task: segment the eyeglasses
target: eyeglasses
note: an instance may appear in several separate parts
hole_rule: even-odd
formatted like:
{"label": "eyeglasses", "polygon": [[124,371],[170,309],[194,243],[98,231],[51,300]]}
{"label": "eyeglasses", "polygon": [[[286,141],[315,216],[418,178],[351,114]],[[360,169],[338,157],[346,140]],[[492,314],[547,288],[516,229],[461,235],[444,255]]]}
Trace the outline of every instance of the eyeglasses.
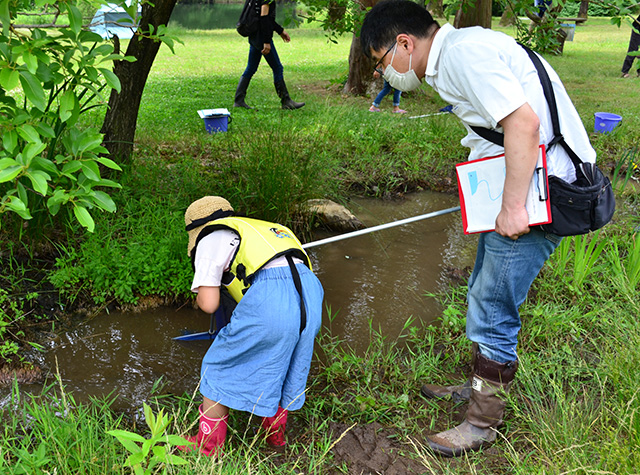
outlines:
{"label": "eyeglasses", "polygon": [[384,72],[384,71],[381,66],[384,59],[389,52],[393,49],[396,44],[395,40],[392,45],[391,45],[380,59],[375,65],[373,70],[382,76],[383,76]]}

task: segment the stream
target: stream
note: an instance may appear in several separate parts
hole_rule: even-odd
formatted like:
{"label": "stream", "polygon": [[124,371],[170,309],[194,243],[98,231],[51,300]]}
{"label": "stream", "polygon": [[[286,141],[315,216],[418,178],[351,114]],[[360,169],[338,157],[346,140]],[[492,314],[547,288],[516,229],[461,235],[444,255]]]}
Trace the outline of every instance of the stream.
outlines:
{"label": "stream", "polygon": [[[370,343],[370,326],[392,341],[401,334],[409,317],[427,323],[437,320],[441,310],[436,301],[424,293],[443,290],[447,284],[447,271],[472,265],[475,251],[475,237],[463,236],[459,212],[448,214],[308,249],[314,269],[325,289],[324,331],[329,331],[358,353],[362,353]],[[190,307],[176,308],[161,307],[134,313],[116,312],[101,314],[73,330],[59,335],[46,344],[46,352],[38,353],[36,360],[46,374],[59,374],[66,391],[72,393],[76,401],[85,401],[93,397],[118,396],[113,408],[139,407],[152,394],[197,392],[200,362],[209,345],[209,341],[179,342],[171,339],[188,331],[203,332],[209,329],[209,316]],[[351,211],[368,227],[457,206],[457,196],[426,192],[409,195],[402,201],[386,201],[362,198],[353,199],[349,204]],[[23,385],[20,390],[37,394],[41,391],[41,385]],[[315,241],[331,235],[324,231],[315,235]],[[0,393],[0,406],[7,401],[9,395]]]}

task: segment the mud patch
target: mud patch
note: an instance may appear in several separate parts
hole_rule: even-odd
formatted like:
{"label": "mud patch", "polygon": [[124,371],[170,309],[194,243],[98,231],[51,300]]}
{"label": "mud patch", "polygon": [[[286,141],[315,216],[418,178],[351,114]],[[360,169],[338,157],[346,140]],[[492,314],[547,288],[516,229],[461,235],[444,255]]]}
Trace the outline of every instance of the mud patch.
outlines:
{"label": "mud patch", "polygon": [[[396,433],[376,423],[356,426],[349,430],[348,424],[332,423],[330,427],[334,440],[338,441],[332,450],[335,465],[340,467],[347,468],[349,475],[360,475],[379,474],[392,475],[425,473],[425,467],[419,462],[410,458],[404,453],[412,450],[396,440]],[[346,473],[342,471],[333,471],[334,474]]]}

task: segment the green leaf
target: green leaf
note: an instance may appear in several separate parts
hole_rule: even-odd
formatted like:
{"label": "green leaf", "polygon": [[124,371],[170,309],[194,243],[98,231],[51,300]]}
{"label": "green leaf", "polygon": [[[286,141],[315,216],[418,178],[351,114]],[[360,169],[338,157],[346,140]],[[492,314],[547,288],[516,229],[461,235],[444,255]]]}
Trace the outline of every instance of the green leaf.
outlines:
{"label": "green leaf", "polygon": [[166,447],[164,446],[154,446],[152,449],[155,458],[159,459],[159,461],[164,462],[165,462],[167,453],[166,451]]}
{"label": "green leaf", "polygon": [[34,127],[28,124],[24,124],[19,126],[17,131],[20,136],[26,141],[30,143],[41,143],[40,136]]}
{"label": "green leaf", "polygon": [[106,68],[97,68],[102,72],[104,76],[108,86],[116,90],[119,94],[121,91],[121,84],[119,79],[113,71]]}
{"label": "green leaf", "polygon": [[114,202],[108,194],[104,192],[96,190],[93,197],[95,204],[99,207],[104,210],[112,213],[116,211],[116,206]]}
{"label": "green leaf", "polygon": [[25,203],[19,198],[15,196],[11,196],[9,201],[6,205],[7,208],[15,212],[25,220],[32,219],[32,217]]}
{"label": "green leaf", "polygon": [[34,158],[33,162],[33,166],[43,170],[54,176],[56,176],[60,173],[58,169],[52,161],[48,159],[40,156]]}
{"label": "green leaf", "polygon": [[26,97],[36,108],[44,112],[46,108],[46,103],[44,90],[39,80],[32,74],[28,71],[20,71],[20,82]]}
{"label": "green leaf", "polygon": [[22,57],[27,68],[30,73],[35,75],[37,71],[38,67],[38,64],[37,57],[31,54],[31,52],[27,50],[22,53]]}
{"label": "green leaf", "polygon": [[144,456],[141,452],[137,452],[130,455],[125,461],[125,466],[129,466],[131,467],[139,465],[143,462],[144,458]]}
{"label": "green leaf", "polygon": [[40,142],[41,143],[30,143],[26,145],[22,153],[22,154],[25,159],[25,165],[30,166],[33,159],[41,153],[46,147],[46,145]]}
{"label": "green leaf", "polygon": [[115,188],[122,188],[122,185],[114,181],[106,179],[102,179],[100,180],[93,185],[96,186],[103,186]]}
{"label": "green leaf", "polygon": [[19,85],[19,74],[17,70],[7,67],[3,67],[2,71],[0,71],[0,84],[7,92],[12,90]]}
{"label": "green leaf", "polygon": [[12,180],[18,176],[23,169],[23,166],[16,166],[10,167],[0,171],[0,183],[6,182]]}
{"label": "green leaf", "polygon": [[28,207],[28,196],[26,188],[18,180],[17,185],[18,196]]}
{"label": "green leaf", "polygon": [[5,37],[9,37],[9,29],[11,22],[10,14],[9,9],[9,0],[0,0],[0,21],[2,24],[2,30]]}
{"label": "green leaf", "polygon": [[26,175],[31,181],[33,187],[35,191],[39,193],[43,196],[47,196],[48,186],[48,181],[51,177],[45,173],[36,169],[35,171],[29,172]]}
{"label": "green leaf", "polygon": [[95,223],[93,219],[88,211],[85,207],[78,205],[74,205],[74,214],[79,223],[89,231],[89,232],[93,232],[95,228]]}
{"label": "green leaf", "polygon": [[60,189],[56,189],[52,196],[47,200],[47,206],[50,213],[54,216],[59,212],[61,205],[67,203],[69,199],[69,194],[64,191],[65,190]]}
{"label": "green leaf", "polygon": [[76,160],[68,162],[63,166],[62,173],[65,174],[72,174],[76,172],[82,168],[82,163],[79,161]]}
{"label": "green leaf", "polygon": [[119,440],[128,440],[138,442],[144,442],[146,439],[140,435],[132,432],[116,429],[115,429],[106,432],[106,433],[115,437]]}
{"label": "green leaf", "polygon": [[173,454],[169,454],[166,458],[166,462],[165,463],[172,465],[184,465],[189,463],[188,461],[181,457]]}
{"label": "green leaf", "polygon": [[188,440],[180,436],[174,435],[168,435],[166,439],[166,442],[171,445],[174,446],[184,445],[195,444],[195,443]]}
{"label": "green leaf", "polygon": [[76,6],[69,4],[68,9],[68,13],[70,28],[77,36],[80,32],[82,27],[82,15],[80,11]]}
{"label": "green leaf", "polygon": [[48,124],[44,122],[41,122],[36,125],[36,128],[40,135],[49,138],[55,138],[55,132],[53,128]]}
{"label": "green leaf", "polygon": [[4,133],[2,138],[3,144],[4,149],[11,153],[14,151],[17,146],[18,142],[18,133],[14,128],[5,132]]}
{"label": "green leaf", "polygon": [[81,162],[82,170],[84,174],[89,180],[94,181],[99,181],[100,179],[99,168],[95,162]]}
{"label": "green leaf", "polygon": [[5,157],[5,158],[0,159],[0,170],[13,166],[19,166],[19,163],[14,159],[9,157]]}
{"label": "green leaf", "polygon": [[103,135],[98,133],[88,133],[88,130],[87,133],[83,133],[77,143],[77,149],[80,153],[84,152],[88,150],[92,150],[97,147],[101,145],[103,139]]}
{"label": "green leaf", "polygon": [[111,169],[122,171],[121,167],[116,163],[112,160],[108,158],[102,156],[98,156],[97,158],[96,156],[96,162],[97,161],[103,165]]}
{"label": "green leaf", "polygon": [[77,106],[78,102],[77,98],[73,90],[69,89],[61,96],[60,101],[59,115],[62,122],[66,122],[72,115],[76,106]]}

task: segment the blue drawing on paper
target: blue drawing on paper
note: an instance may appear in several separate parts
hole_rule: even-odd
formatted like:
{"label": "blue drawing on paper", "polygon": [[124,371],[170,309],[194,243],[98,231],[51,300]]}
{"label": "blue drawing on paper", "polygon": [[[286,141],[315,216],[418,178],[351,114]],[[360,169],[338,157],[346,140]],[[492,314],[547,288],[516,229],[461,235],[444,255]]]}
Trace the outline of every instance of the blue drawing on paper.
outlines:
{"label": "blue drawing on paper", "polygon": [[467,173],[468,178],[471,192],[471,195],[473,195],[478,191],[478,187],[483,183],[486,185],[487,191],[488,196],[491,201],[497,201],[501,196],[503,192],[502,188],[494,198],[492,195],[492,191],[490,185],[487,180],[483,179],[478,179],[477,171],[472,171]]}

